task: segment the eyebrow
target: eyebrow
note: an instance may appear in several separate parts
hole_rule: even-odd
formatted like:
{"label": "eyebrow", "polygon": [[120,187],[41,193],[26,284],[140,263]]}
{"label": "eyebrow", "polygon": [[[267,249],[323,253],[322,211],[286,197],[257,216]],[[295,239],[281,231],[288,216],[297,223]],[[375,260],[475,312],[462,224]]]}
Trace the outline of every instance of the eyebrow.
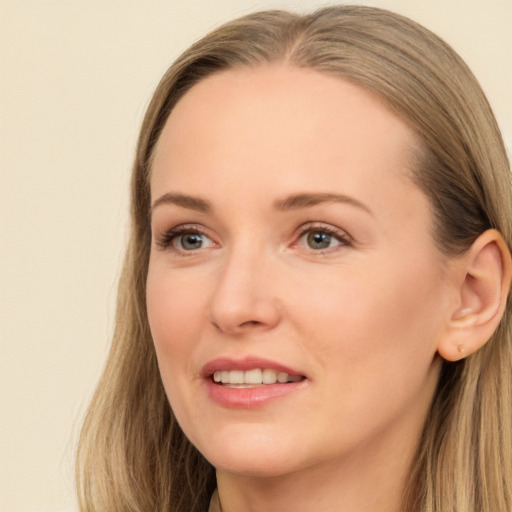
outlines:
{"label": "eyebrow", "polygon": [[[328,202],[336,202],[351,205],[373,215],[372,211],[363,203],[356,199],[347,195],[330,193],[302,193],[290,195],[274,202],[274,207],[281,212],[311,207],[320,204]],[[158,206],[165,205],[174,205],[203,213],[208,213],[212,211],[212,206],[208,201],[199,197],[186,195],[179,193],[166,193],[155,200],[151,207],[151,214]]]}
{"label": "eyebrow", "polygon": [[211,204],[207,201],[201,198],[177,193],[166,193],[154,201],[151,207],[151,213],[159,206],[166,204],[167,205],[175,205],[180,207],[197,211],[204,213],[209,213],[212,209]]}
{"label": "eyebrow", "polygon": [[368,213],[373,216],[372,211],[363,203],[353,197],[341,194],[327,193],[303,193],[291,195],[281,200],[277,200],[274,204],[275,208],[281,211],[287,211],[311,207],[322,203],[333,202],[347,204],[358,208]]}

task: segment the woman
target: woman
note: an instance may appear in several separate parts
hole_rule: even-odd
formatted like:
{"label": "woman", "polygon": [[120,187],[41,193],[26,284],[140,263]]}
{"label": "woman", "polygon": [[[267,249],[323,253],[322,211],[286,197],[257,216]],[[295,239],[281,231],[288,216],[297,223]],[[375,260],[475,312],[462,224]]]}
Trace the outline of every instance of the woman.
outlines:
{"label": "woman", "polygon": [[423,27],[385,10],[340,5],[305,16],[276,11],[253,14],[221,27],[186,51],[163,77],[149,106],[140,134],[132,182],[132,235],[120,284],[116,331],[109,359],[85,423],[79,447],[78,474],[81,504],[83,511],[150,510],[197,511],[281,510],[379,511],[509,511],[512,507],[511,342],[507,298],[511,276],[511,226],[509,165],[496,121],[474,77],[454,51]]}

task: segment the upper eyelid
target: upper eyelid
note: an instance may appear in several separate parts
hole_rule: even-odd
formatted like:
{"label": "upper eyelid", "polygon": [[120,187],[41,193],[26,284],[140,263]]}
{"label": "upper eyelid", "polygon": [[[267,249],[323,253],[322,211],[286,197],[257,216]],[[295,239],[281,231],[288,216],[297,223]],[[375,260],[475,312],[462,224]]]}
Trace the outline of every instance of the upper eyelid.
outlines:
{"label": "upper eyelid", "polygon": [[[346,230],[336,227],[331,224],[319,221],[309,221],[302,224],[294,230],[294,233],[301,233],[316,229],[320,231],[322,229],[332,233],[344,234],[347,238],[352,238]],[[179,233],[177,232],[195,232],[209,236],[208,232],[211,230],[200,224],[194,223],[183,223],[175,226],[164,231],[164,235],[171,232]]]}
{"label": "upper eyelid", "polygon": [[347,239],[351,241],[353,239],[351,235],[345,230],[332,225],[332,224],[321,222],[315,221],[305,223],[298,227],[296,231],[297,235],[302,235],[307,232],[316,230],[321,231],[323,230],[333,235],[337,235],[341,239]]}
{"label": "upper eyelid", "polygon": [[[178,234],[182,233],[191,232],[201,234],[208,236],[208,230],[203,226],[199,224],[195,223],[182,223],[167,229],[163,229],[161,232],[161,236],[165,236],[169,234]],[[154,232],[158,230],[153,229]]]}

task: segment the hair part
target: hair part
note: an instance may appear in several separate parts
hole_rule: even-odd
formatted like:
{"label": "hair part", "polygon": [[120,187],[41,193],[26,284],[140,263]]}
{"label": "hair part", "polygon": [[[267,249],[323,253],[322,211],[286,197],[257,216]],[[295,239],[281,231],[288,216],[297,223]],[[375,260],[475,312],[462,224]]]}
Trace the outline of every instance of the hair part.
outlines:
{"label": "hair part", "polygon": [[[109,358],[86,418],[78,448],[77,479],[82,512],[171,511],[204,511],[215,486],[214,469],[188,441],[175,420],[163,388],[147,319],[145,290],[151,240],[149,225],[151,164],[154,150],[168,116],[181,97],[196,84],[210,75],[232,69],[280,62],[346,79],[376,94],[414,130],[423,146],[417,153],[413,179],[430,199],[433,215],[433,235],[442,253],[451,256],[461,255],[482,232],[491,227],[500,231],[510,248],[512,244],[509,162],[497,124],[482,90],[463,60],[442,40],[411,20],[382,9],[346,5],[325,8],[304,16],[282,11],[257,12],[223,25],[185,51],[164,75],[147,109],[137,147],[131,186],[131,236],[119,286],[115,333]],[[404,511],[439,512],[450,510],[507,512],[512,509],[512,341],[510,335],[510,308],[509,304],[499,328],[483,349],[459,363],[445,363],[404,496]]]}

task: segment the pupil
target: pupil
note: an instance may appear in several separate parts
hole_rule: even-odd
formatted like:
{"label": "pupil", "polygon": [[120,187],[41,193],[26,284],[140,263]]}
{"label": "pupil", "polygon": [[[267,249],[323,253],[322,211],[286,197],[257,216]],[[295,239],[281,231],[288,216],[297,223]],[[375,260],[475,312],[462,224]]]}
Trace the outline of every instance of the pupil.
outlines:
{"label": "pupil", "polygon": [[309,247],[316,249],[321,249],[328,248],[330,244],[331,239],[331,235],[327,233],[319,232],[313,232],[308,235],[307,239]]}
{"label": "pupil", "polygon": [[197,234],[187,234],[189,235],[184,235],[182,238],[182,244],[183,248],[188,250],[200,248],[202,244],[202,240],[201,235]]}

